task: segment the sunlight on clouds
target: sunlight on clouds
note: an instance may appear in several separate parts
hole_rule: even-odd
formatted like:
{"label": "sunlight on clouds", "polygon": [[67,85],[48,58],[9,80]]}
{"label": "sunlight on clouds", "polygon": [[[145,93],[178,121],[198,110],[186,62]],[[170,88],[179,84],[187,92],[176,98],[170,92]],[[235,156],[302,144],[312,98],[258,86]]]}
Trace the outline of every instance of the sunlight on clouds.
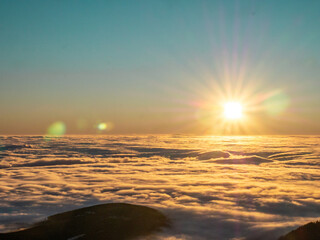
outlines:
{"label": "sunlight on clouds", "polygon": [[5,150],[0,153],[0,227],[2,231],[18,228],[52,214],[95,204],[109,202],[125,202],[150,206],[163,211],[173,221],[173,228],[158,235],[159,239],[234,239],[263,233],[267,236],[278,236],[299,225],[317,219],[320,213],[320,197],[318,189],[320,180],[318,159],[320,155],[319,140],[316,136],[284,137],[223,137],[211,136],[205,137],[185,136],[88,136],[52,138],[51,141],[45,141],[39,136],[6,136],[0,138]]}

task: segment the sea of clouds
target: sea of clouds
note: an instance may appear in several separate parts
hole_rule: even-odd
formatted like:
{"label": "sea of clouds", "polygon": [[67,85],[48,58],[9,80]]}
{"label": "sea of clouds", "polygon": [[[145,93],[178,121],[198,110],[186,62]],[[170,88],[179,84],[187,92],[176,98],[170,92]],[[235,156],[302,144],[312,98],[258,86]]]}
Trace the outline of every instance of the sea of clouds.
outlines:
{"label": "sea of clouds", "polygon": [[172,228],[149,238],[153,239],[194,239],[198,240],[209,239],[231,239],[235,240],[246,239],[274,239],[298,226],[320,218],[320,136],[259,136],[237,137],[207,137],[155,135],[157,136],[69,136],[58,138],[44,138],[40,136],[0,136],[0,232],[23,228],[52,214],[100,203],[117,202],[124,202],[149,206],[158,209],[167,215],[172,220]]}

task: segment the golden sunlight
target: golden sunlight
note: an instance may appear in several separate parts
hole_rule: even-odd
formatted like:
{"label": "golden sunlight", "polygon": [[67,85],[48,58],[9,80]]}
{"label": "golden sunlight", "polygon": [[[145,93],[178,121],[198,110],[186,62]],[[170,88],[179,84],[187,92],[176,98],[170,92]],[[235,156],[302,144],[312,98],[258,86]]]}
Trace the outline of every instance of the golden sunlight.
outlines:
{"label": "golden sunlight", "polygon": [[240,119],[242,116],[242,108],[243,110],[241,103],[237,102],[228,102],[224,104],[224,114],[225,118],[230,119]]}

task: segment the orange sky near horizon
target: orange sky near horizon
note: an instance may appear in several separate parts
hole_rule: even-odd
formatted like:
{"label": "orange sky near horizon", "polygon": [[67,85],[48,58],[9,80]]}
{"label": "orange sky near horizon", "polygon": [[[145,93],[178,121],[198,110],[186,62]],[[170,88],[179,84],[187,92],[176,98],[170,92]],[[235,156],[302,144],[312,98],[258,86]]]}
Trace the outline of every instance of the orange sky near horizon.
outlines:
{"label": "orange sky near horizon", "polygon": [[[306,4],[298,1],[285,2],[217,1],[189,1],[173,3],[169,1],[139,1],[135,4],[129,2],[126,6],[117,2],[98,2],[94,4],[85,1],[68,3],[35,1],[20,4],[3,0],[0,4],[0,16],[4,24],[0,43],[0,134],[61,134],[207,134],[212,135],[255,134],[320,134],[320,52],[318,22],[320,18],[318,2]],[[240,102],[243,107],[243,117],[239,119],[225,119],[223,105],[230,101]]]}

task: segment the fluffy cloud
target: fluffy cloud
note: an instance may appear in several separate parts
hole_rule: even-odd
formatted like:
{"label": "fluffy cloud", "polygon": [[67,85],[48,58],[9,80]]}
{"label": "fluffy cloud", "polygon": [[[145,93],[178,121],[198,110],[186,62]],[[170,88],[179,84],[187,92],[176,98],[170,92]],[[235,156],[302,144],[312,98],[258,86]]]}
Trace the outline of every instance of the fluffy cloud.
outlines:
{"label": "fluffy cloud", "polygon": [[319,173],[320,163],[319,138],[310,136],[305,138],[293,137],[223,137],[120,136],[100,137],[74,137],[54,138],[49,141],[37,136],[3,136],[1,140],[0,162],[0,232],[19,228],[52,214],[98,203],[113,202],[126,202],[151,206],[163,211],[172,219],[173,228],[153,238],[173,240],[184,239],[259,239],[277,237],[299,225],[319,218],[320,212]]}

